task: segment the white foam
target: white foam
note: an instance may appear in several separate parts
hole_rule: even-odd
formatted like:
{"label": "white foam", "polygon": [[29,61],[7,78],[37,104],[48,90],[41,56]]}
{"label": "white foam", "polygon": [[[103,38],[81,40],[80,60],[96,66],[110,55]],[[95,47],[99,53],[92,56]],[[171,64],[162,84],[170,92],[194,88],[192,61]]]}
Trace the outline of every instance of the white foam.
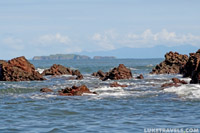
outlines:
{"label": "white foam", "polygon": [[153,67],[153,64],[149,64],[149,65],[146,66],[148,67]]}
{"label": "white foam", "polygon": [[187,84],[189,85],[184,85],[177,87],[172,87],[164,89],[165,92],[175,93],[176,94],[180,97],[184,99],[200,99],[200,85],[194,84]]}
{"label": "white foam", "polygon": [[139,70],[137,69],[133,67],[129,68],[131,70]]}
{"label": "white foam", "polygon": [[37,71],[41,74],[45,69],[37,68],[36,71]]}

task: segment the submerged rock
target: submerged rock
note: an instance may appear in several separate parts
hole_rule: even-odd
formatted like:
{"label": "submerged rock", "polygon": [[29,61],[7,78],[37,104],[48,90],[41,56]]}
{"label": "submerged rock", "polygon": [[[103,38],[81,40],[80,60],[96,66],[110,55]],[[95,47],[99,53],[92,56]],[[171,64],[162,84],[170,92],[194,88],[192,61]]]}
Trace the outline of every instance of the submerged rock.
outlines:
{"label": "submerged rock", "polygon": [[180,85],[179,84],[171,83],[166,83],[164,84],[160,87],[165,88],[174,86],[175,87],[179,87]]}
{"label": "submerged rock", "polygon": [[81,96],[84,94],[82,93],[87,93],[96,94],[96,92],[92,92],[88,89],[86,85],[83,85],[79,86],[72,86],[71,88],[67,87],[66,88],[59,91],[58,92],[59,95],[64,96]]}
{"label": "submerged rock", "polygon": [[171,52],[170,50],[170,52],[165,54],[165,60],[159,64],[154,68],[153,69],[151,73],[152,74],[174,74],[183,73],[184,67],[188,60],[188,56],[186,55],[182,55],[176,52]]}
{"label": "submerged rock", "polygon": [[44,70],[42,74],[43,75],[45,76],[50,75],[56,76],[57,75],[75,75],[77,76],[76,79],[79,80],[83,79],[83,75],[81,74],[79,70],[71,70],[71,69],[61,65],[57,64],[53,64],[53,66],[52,66],[48,69]]}
{"label": "submerged rock", "polygon": [[44,92],[49,93],[47,92],[52,92],[54,91],[48,88],[42,88],[41,87],[40,92]]}
{"label": "submerged rock", "polygon": [[144,78],[142,74],[140,74],[140,75],[135,78],[137,79],[144,79]]}
{"label": "submerged rock", "polygon": [[183,84],[187,84],[187,82],[183,80],[181,80],[177,78],[172,78],[173,83],[178,84],[178,83]]}
{"label": "submerged rock", "polygon": [[38,72],[36,70],[33,64],[31,64],[23,55],[22,57],[18,57],[8,61],[9,62],[2,61],[0,65],[0,81],[24,81],[41,80],[45,80],[42,75]]}
{"label": "submerged rock", "polygon": [[173,87],[178,87],[182,84],[187,84],[187,82],[183,80],[181,80],[177,78],[174,78],[170,79],[174,82],[170,83],[166,83],[161,86],[163,88],[170,87],[175,86]]}
{"label": "submerged rock", "polygon": [[128,87],[128,85],[122,85],[117,82],[114,82],[110,84],[110,87]]}

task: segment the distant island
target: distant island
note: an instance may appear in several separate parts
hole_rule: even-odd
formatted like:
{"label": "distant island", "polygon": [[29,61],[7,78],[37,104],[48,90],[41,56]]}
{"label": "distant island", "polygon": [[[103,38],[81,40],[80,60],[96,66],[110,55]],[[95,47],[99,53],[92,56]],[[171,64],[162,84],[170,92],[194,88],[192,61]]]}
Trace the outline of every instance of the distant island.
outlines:
{"label": "distant island", "polygon": [[116,57],[112,56],[94,56],[93,59],[116,59]]}
{"label": "distant island", "polygon": [[116,57],[112,56],[95,56],[92,58],[88,56],[84,55],[70,54],[54,54],[56,55],[42,56],[34,56],[32,60],[81,60],[96,59],[94,60],[103,59],[116,59]]}

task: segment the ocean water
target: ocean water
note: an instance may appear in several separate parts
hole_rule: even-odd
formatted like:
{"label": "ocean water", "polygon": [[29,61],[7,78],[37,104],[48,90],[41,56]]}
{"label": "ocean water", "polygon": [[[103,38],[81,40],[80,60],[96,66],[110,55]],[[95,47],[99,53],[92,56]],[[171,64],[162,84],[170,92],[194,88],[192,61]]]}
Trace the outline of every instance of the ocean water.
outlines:
{"label": "ocean water", "polygon": [[[54,77],[48,76],[46,81],[11,82],[0,82],[0,132],[53,132],[75,132],[108,133],[144,132],[146,128],[200,128],[200,85],[182,85],[179,87],[172,87],[164,89],[161,88],[161,84],[169,82],[172,77],[177,77],[183,79],[181,75],[150,75],[149,73],[156,64],[160,63],[164,59],[118,59],[116,60],[79,60],[57,61],[30,61],[35,65],[36,69],[40,72],[54,64],[60,64],[73,69],[79,69],[84,76],[84,80],[67,80],[68,75]],[[108,85],[114,81],[101,81],[97,78],[91,76],[91,73],[98,71],[100,69],[104,71],[108,71],[120,64],[124,64],[131,69],[134,77],[142,73],[145,79],[140,80],[136,79],[126,80],[119,80],[119,84],[126,84],[129,86],[124,88],[116,87],[112,88]],[[59,96],[54,93],[43,94],[38,91],[42,88],[47,87],[52,89],[55,91],[76,85],[81,85],[83,84],[87,85],[90,90],[98,93],[98,95],[90,94],[86,94],[83,96]],[[183,78],[189,83],[190,78]]]}

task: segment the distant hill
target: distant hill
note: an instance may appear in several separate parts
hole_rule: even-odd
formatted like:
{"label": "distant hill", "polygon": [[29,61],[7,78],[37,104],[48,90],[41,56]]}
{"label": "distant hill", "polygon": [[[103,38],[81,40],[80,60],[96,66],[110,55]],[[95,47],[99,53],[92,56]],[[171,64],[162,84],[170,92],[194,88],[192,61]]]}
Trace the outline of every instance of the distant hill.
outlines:
{"label": "distant hill", "polygon": [[84,51],[76,54],[83,54],[84,52],[84,55],[91,56],[91,57],[96,55],[107,56],[115,56],[117,58],[164,58],[164,54],[165,56],[166,52],[173,51],[179,52],[181,54],[186,54],[194,52],[195,52],[200,48],[190,45],[184,45],[169,47],[161,45],[157,46],[149,48],[133,48],[125,47],[113,50],[107,51],[102,51],[88,52]]}
{"label": "distant hill", "polygon": [[94,59],[96,60],[99,59],[97,60],[102,59],[116,59],[116,57],[112,56],[95,56],[92,58],[88,56],[84,55],[72,54],[54,54],[56,55],[42,56],[34,56],[32,60],[81,60]]}
{"label": "distant hill", "polygon": [[83,55],[71,54],[54,54],[56,55],[42,56],[35,56],[34,55],[33,60],[73,60],[88,59],[92,59],[88,56]]}

